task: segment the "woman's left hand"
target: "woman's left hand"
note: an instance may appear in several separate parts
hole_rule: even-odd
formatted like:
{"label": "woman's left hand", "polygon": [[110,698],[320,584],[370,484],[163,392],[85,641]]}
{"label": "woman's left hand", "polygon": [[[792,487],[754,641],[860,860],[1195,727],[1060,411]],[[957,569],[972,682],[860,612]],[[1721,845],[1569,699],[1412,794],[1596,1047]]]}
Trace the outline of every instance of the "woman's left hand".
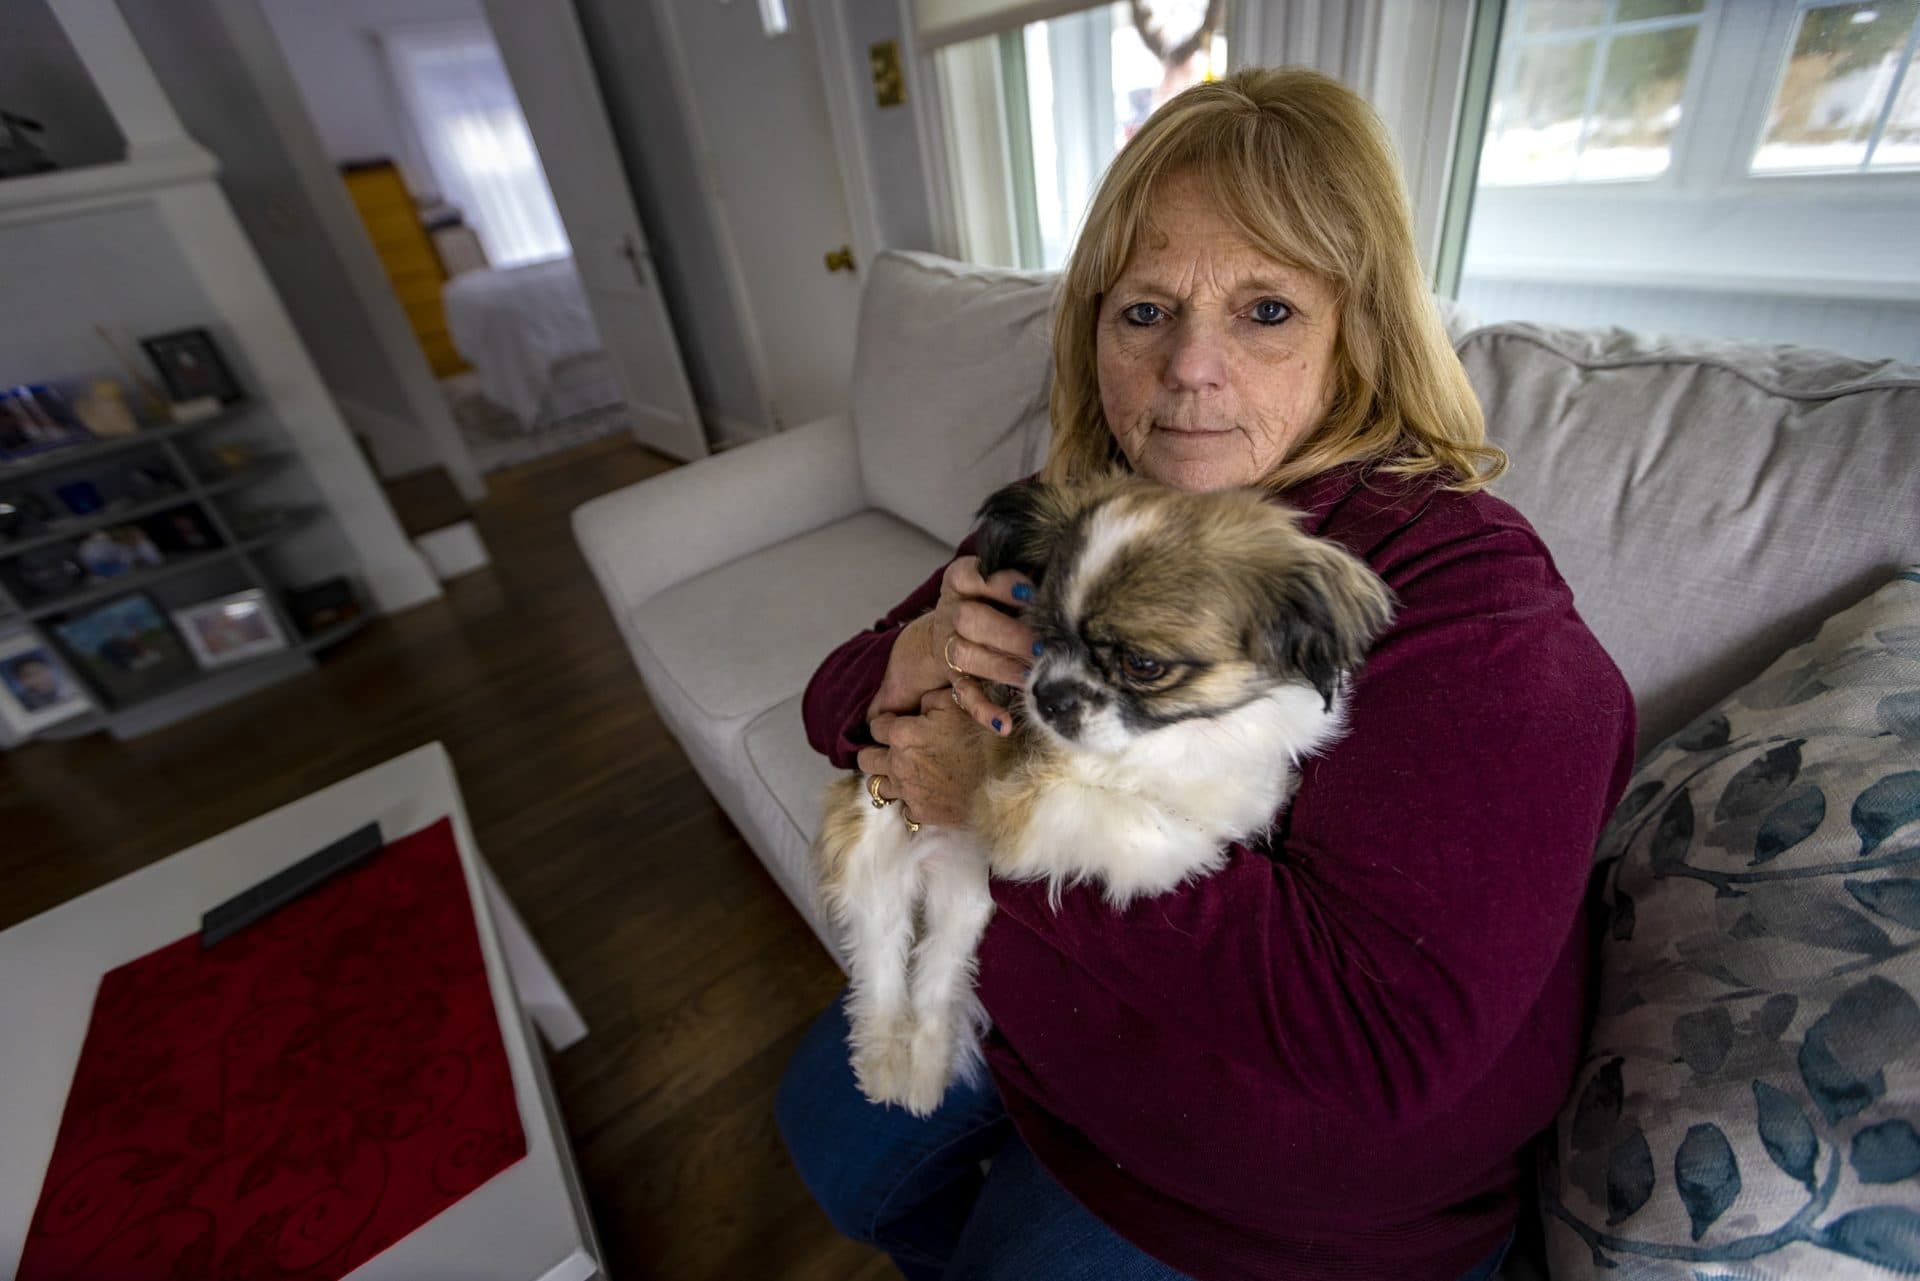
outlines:
{"label": "woman's left hand", "polygon": [[957,706],[949,688],[927,693],[916,716],[882,714],[870,720],[869,729],[879,746],[862,748],[856,762],[864,775],[880,777],[880,797],[902,801],[914,822],[956,826],[969,818],[972,800],[985,774],[985,745],[990,733]]}

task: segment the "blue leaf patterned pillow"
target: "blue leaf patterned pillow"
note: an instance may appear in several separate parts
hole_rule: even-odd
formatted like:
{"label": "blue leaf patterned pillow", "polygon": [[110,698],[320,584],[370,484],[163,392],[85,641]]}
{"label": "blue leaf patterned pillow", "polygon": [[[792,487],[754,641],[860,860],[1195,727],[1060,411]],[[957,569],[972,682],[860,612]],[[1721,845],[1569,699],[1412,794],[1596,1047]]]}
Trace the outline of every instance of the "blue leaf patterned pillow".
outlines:
{"label": "blue leaf patterned pillow", "polygon": [[1909,570],[1781,657],[1760,677],[1651,753],[1640,765],[1599,846],[1606,928],[1601,940],[1599,1005],[1580,1074],[1542,1164],[1542,1206],[1554,1276],[1709,1280],[1920,1275],[1920,570]]}

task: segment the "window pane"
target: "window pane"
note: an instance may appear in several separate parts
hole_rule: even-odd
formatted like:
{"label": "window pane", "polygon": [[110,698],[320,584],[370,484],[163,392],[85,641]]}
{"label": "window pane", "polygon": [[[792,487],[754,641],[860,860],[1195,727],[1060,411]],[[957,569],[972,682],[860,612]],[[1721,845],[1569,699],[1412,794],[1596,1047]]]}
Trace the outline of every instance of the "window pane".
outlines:
{"label": "window pane", "polygon": [[1620,22],[1698,14],[1704,10],[1704,0],[1620,0],[1617,18]]}
{"label": "window pane", "polygon": [[1891,87],[1920,0],[1872,0],[1805,11],[1800,17],[1791,57],[1777,86],[1765,136],[1751,166],[1756,171],[1852,168],[1863,164],[1873,125]]}
{"label": "window pane", "polygon": [[1606,18],[1607,0],[1525,0],[1522,16],[1521,31],[1526,34],[1569,30],[1600,25]]}
{"label": "window pane", "polygon": [[1920,165],[1920,50],[1909,61],[1891,113],[1871,162],[1873,169]]}
{"label": "window pane", "polygon": [[[1007,114],[1013,128],[1025,123],[1031,136],[1031,165],[1019,164],[1021,148],[1011,148],[1012,185],[1032,184],[982,208],[1020,207],[1031,194],[1034,224],[1014,229],[1018,265],[1054,269],[1064,265],[1086,207],[1108,163],[1159,106],[1186,87],[1225,73],[1227,46],[1223,32],[1197,39],[1197,29],[1209,13],[1207,5],[1161,0],[1147,7],[1158,51],[1142,36],[1127,0],[1117,0],[1054,19],[1028,24],[1018,35],[1024,63],[1024,112]],[[957,49],[995,40],[987,36]],[[1002,73],[1011,73],[1003,55]]]}
{"label": "window pane", "polygon": [[1516,52],[1512,72],[1492,106],[1480,174],[1482,183],[1505,185],[1564,181],[1572,176],[1579,147],[1582,122],[1597,46],[1595,38],[1521,46]]}
{"label": "window pane", "polygon": [[1610,43],[1594,116],[1590,121],[1576,171],[1581,179],[1637,178],[1655,176],[1667,169],[1671,152],[1671,140],[1682,112],[1682,100],[1698,27],[1693,25],[1618,36]]}

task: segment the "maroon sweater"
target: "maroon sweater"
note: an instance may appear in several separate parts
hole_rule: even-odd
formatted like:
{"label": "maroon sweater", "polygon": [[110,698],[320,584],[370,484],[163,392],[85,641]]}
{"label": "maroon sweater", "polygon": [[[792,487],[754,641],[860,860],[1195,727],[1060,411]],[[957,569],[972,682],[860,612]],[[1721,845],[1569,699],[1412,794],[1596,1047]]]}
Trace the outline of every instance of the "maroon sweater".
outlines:
{"label": "maroon sweater", "polygon": [[[1543,543],[1520,515],[1499,499],[1364,473],[1354,465],[1317,477],[1284,495],[1314,531],[1359,553],[1396,592],[1400,610],[1351,689],[1349,734],[1303,768],[1300,787],[1270,841],[1235,847],[1221,872],[1117,912],[1085,885],[1050,910],[1045,883],[994,883],[997,910],[980,948],[979,992],[994,1022],[987,1059],[1018,1132],[1057,1181],[1122,1236],[1194,1278],[1454,1280],[1498,1245],[1515,1220],[1528,1141],[1554,1117],[1574,1072],[1582,1034],[1587,942],[1582,905],[1594,843],[1631,770],[1636,718],[1626,683],[1582,620]],[[935,604],[938,573],[886,618],[830,654],[804,695],[810,741],[840,768],[852,768],[898,627]]]}

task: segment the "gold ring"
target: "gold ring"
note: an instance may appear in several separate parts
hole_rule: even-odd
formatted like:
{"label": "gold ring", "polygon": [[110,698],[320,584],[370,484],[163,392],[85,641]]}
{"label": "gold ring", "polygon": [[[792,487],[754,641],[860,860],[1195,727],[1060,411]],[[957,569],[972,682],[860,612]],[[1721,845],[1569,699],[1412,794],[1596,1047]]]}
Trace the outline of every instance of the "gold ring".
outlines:
{"label": "gold ring", "polygon": [[903,802],[903,818],[910,833],[917,833],[921,830],[922,824],[914,820]]}
{"label": "gold ring", "polygon": [[953,659],[952,654],[953,645],[959,638],[957,633],[952,633],[943,647],[943,659],[946,665],[955,675],[966,675],[965,670],[958,666]]}
{"label": "gold ring", "polygon": [[950,688],[955,705],[964,712],[966,710],[963,702],[958,685],[954,684]]}
{"label": "gold ring", "polygon": [[869,776],[867,788],[873,805],[876,809],[884,808],[893,802],[891,798],[883,798],[880,794],[880,782],[883,775]]}

